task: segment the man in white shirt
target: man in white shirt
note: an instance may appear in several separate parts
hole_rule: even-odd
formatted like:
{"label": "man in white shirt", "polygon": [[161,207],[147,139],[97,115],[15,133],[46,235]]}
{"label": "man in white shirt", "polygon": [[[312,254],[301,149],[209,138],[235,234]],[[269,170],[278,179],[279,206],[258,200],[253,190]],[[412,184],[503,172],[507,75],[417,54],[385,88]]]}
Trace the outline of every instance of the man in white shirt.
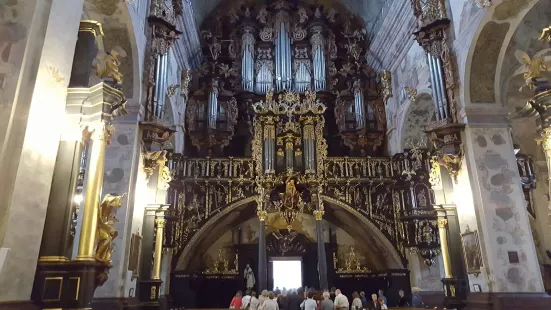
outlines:
{"label": "man in white shirt", "polygon": [[340,289],[337,289],[335,292],[335,298],[334,305],[336,310],[348,310],[349,308],[349,303],[348,298],[344,295],[342,294]]}
{"label": "man in white shirt", "polygon": [[244,297],[242,299],[242,305],[241,309],[247,309],[247,308],[250,304],[251,299],[251,295],[249,290],[247,290]]}

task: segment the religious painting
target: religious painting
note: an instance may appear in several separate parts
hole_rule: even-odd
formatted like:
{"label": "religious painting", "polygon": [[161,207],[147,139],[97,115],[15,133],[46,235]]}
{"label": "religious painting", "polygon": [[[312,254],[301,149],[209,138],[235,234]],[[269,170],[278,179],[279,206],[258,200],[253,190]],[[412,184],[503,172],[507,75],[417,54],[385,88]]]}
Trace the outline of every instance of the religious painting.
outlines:
{"label": "religious painting", "polygon": [[479,274],[481,270],[482,264],[482,259],[480,249],[479,239],[477,231],[472,231],[467,227],[466,231],[462,235],[462,241],[465,260],[468,275],[469,274]]}
{"label": "religious painting", "polygon": [[131,238],[129,259],[128,270],[132,272],[132,279],[136,279],[139,278],[139,274],[140,262],[142,242],[142,237],[138,233],[134,233]]}

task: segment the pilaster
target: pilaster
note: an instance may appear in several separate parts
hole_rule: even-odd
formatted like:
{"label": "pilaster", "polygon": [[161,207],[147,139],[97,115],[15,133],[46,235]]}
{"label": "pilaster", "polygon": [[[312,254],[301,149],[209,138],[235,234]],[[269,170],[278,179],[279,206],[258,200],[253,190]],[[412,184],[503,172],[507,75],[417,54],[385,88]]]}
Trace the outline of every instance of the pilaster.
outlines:
{"label": "pilaster", "polygon": [[[480,247],[484,270],[487,276],[489,292],[543,292],[543,285],[529,223],[519,176],[510,130],[506,123],[487,124],[474,122],[466,127],[464,141],[466,153],[465,157],[467,171],[473,196],[474,212],[472,216],[476,218],[475,225],[471,225],[469,229],[477,231],[480,242]],[[470,265],[467,261],[467,271]]]}
{"label": "pilaster", "polygon": [[63,117],[66,95],[83,4],[83,0],[59,0],[55,1],[20,1],[8,6],[8,10],[15,13],[17,17],[15,24],[20,38],[14,39],[7,45],[2,44],[6,61],[1,65],[9,67],[8,74],[3,76],[0,88],[0,172],[2,176],[2,185],[0,189],[0,231],[1,253],[6,256],[0,263],[0,301],[19,300],[30,300],[32,286],[45,218]]}

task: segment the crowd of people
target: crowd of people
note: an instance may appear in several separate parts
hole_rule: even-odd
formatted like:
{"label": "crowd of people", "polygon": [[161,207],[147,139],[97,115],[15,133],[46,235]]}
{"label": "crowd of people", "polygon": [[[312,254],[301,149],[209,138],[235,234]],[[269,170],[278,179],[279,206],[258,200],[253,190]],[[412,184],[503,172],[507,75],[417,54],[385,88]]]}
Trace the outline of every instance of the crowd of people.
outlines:
{"label": "crowd of people", "polygon": [[[378,290],[378,294],[371,294],[370,300],[363,291],[359,292],[355,291],[351,294],[351,303],[348,297],[343,294],[340,289],[333,288],[329,291],[320,291],[306,288],[306,289],[301,288],[288,290],[284,288],[280,291],[277,287],[274,291],[263,290],[258,298],[255,291],[246,291],[243,297],[241,291],[237,292],[230,304],[230,309],[257,310],[377,310],[388,309],[387,299],[382,290]],[[412,288],[412,299],[406,297],[403,290],[399,290],[399,300],[397,304],[392,306],[418,308],[423,307],[423,302],[421,297],[417,288]]]}

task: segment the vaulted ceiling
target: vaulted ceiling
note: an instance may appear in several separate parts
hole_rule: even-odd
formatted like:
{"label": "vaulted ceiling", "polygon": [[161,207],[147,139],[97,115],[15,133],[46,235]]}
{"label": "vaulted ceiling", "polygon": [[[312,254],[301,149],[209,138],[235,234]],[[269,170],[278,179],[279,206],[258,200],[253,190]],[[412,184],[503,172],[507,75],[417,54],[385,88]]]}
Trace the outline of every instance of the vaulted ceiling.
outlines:
{"label": "vaulted ceiling", "polygon": [[[308,0],[304,2],[320,4],[330,3],[334,1],[340,1],[351,12],[355,13],[362,18],[366,25],[366,29],[369,33],[378,30],[377,22],[383,18],[386,13],[388,6],[394,0]],[[191,0],[195,18],[197,25],[201,25],[203,20],[217,7],[217,5],[225,1],[239,1],[237,0]],[[271,0],[254,0],[260,3],[264,2],[268,3]],[[290,0],[296,2],[298,0]]]}

